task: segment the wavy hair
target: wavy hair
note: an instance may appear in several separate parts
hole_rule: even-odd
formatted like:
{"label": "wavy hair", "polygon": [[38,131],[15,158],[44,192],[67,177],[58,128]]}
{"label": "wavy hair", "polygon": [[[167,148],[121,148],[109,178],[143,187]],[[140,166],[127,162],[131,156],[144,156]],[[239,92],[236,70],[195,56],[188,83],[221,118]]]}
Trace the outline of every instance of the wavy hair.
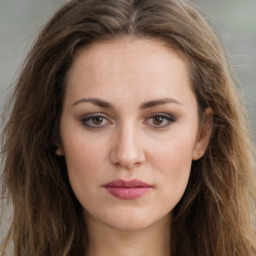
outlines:
{"label": "wavy hair", "polygon": [[[164,41],[166,45],[183,53],[189,64],[191,81],[201,114],[207,106],[213,110],[212,134],[208,148],[203,158],[192,163],[191,173],[187,188],[181,200],[173,210],[173,218],[171,226],[171,256],[252,256],[256,254],[255,235],[253,224],[255,217],[256,187],[253,166],[254,152],[246,122],[245,113],[235,88],[228,63],[216,36],[191,2],[178,0],[74,0],[64,5],[52,18],[41,32],[26,59],[9,104],[9,115],[2,133],[2,179],[3,195],[1,201],[8,202],[12,207],[12,220],[1,250],[0,255],[5,256],[8,245],[12,243],[15,256],[53,256],[82,255],[86,253],[88,239],[80,205],[70,187],[64,158],[55,155],[55,143],[59,136],[59,123],[67,73],[78,50],[101,40],[110,40],[121,37],[148,38]],[[6,203],[2,211],[8,208]]]}

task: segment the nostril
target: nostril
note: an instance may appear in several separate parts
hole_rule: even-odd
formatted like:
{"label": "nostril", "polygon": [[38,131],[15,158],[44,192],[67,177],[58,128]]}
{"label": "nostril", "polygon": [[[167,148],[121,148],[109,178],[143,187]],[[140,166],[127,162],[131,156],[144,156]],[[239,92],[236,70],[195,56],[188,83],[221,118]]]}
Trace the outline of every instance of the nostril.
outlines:
{"label": "nostril", "polygon": [[115,147],[112,150],[110,158],[112,163],[116,165],[119,165],[124,167],[130,169],[142,163],[145,159],[144,151],[143,150],[141,146],[133,142],[129,141],[129,143],[124,143],[120,140]]}

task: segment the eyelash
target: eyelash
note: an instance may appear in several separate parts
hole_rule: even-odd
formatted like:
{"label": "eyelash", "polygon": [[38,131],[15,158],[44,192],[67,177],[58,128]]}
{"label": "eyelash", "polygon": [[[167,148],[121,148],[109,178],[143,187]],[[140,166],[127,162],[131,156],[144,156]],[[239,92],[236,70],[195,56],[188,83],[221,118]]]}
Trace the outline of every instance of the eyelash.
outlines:
{"label": "eyelash", "polygon": [[155,114],[151,115],[147,118],[145,123],[148,123],[149,120],[152,120],[153,123],[153,118],[161,118],[164,123],[165,121],[165,124],[159,124],[161,125],[154,124],[150,124],[154,127],[153,128],[157,129],[161,129],[161,128],[163,129],[167,127],[172,124],[172,123],[176,121],[174,117],[171,115],[163,113],[153,113]]}
{"label": "eyelash", "polygon": [[102,113],[94,113],[96,114],[91,114],[84,117],[80,120],[82,124],[83,125],[88,128],[99,128],[104,127],[105,123],[104,125],[100,124],[101,125],[92,124],[94,123],[89,124],[89,122],[93,122],[93,119],[100,118],[101,118],[109,123],[113,123]]}
{"label": "eyelash", "polygon": [[[147,117],[145,122],[144,123],[144,124],[148,124],[154,128],[155,129],[163,129],[167,127],[177,120],[171,115],[163,113],[154,113]],[[112,124],[112,123],[106,115],[102,113],[94,113],[96,114],[91,114],[86,116],[81,119],[80,120],[80,121],[85,127],[95,129],[95,128],[98,129],[103,127],[107,125],[108,124]],[[95,119],[98,118],[102,120],[103,124],[101,123],[97,125],[98,124],[92,123],[94,118]],[[160,122],[163,122],[159,124],[154,124],[153,118],[159,118],[161,119]],[[164,124],[162,124],[162,123],[164,122]],[[151,123],[150,121],[151,119]]]}

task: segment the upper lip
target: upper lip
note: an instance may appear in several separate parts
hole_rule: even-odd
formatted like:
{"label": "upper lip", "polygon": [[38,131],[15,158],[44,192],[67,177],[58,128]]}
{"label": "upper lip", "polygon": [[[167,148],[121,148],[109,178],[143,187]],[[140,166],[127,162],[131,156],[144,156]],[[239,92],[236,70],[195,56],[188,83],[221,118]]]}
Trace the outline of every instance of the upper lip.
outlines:
{"label": "upper lip", "polygon": [[152,185],[148,184],[137,179],[129,180],[130,181],[119,179],[117,180],[115,180],[105,184],[104,187],[122,187],[126,188],[137,187],[152,187]]}

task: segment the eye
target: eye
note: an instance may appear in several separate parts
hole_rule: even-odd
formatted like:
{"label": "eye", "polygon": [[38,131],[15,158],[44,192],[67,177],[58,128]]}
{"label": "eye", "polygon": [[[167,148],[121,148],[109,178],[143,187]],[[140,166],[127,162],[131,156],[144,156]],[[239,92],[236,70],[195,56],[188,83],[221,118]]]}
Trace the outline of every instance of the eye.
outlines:
{"label": "eye", "polygon": [[147,117],[146,123],[153,126],[155,128],[163,128],[168,126],[175,121],[174,117],[170,116],[172,115],[160,113],[155,113],[157,114],[154,114],[148,118]]}
{"label": "eye", "polygon": [[107,125],[111,123],[111,121],[104,116],[105,115],[98,113],[100,114],[91,114],[84,117],[80,120],[83,125],[90,128],[100,128]]}

